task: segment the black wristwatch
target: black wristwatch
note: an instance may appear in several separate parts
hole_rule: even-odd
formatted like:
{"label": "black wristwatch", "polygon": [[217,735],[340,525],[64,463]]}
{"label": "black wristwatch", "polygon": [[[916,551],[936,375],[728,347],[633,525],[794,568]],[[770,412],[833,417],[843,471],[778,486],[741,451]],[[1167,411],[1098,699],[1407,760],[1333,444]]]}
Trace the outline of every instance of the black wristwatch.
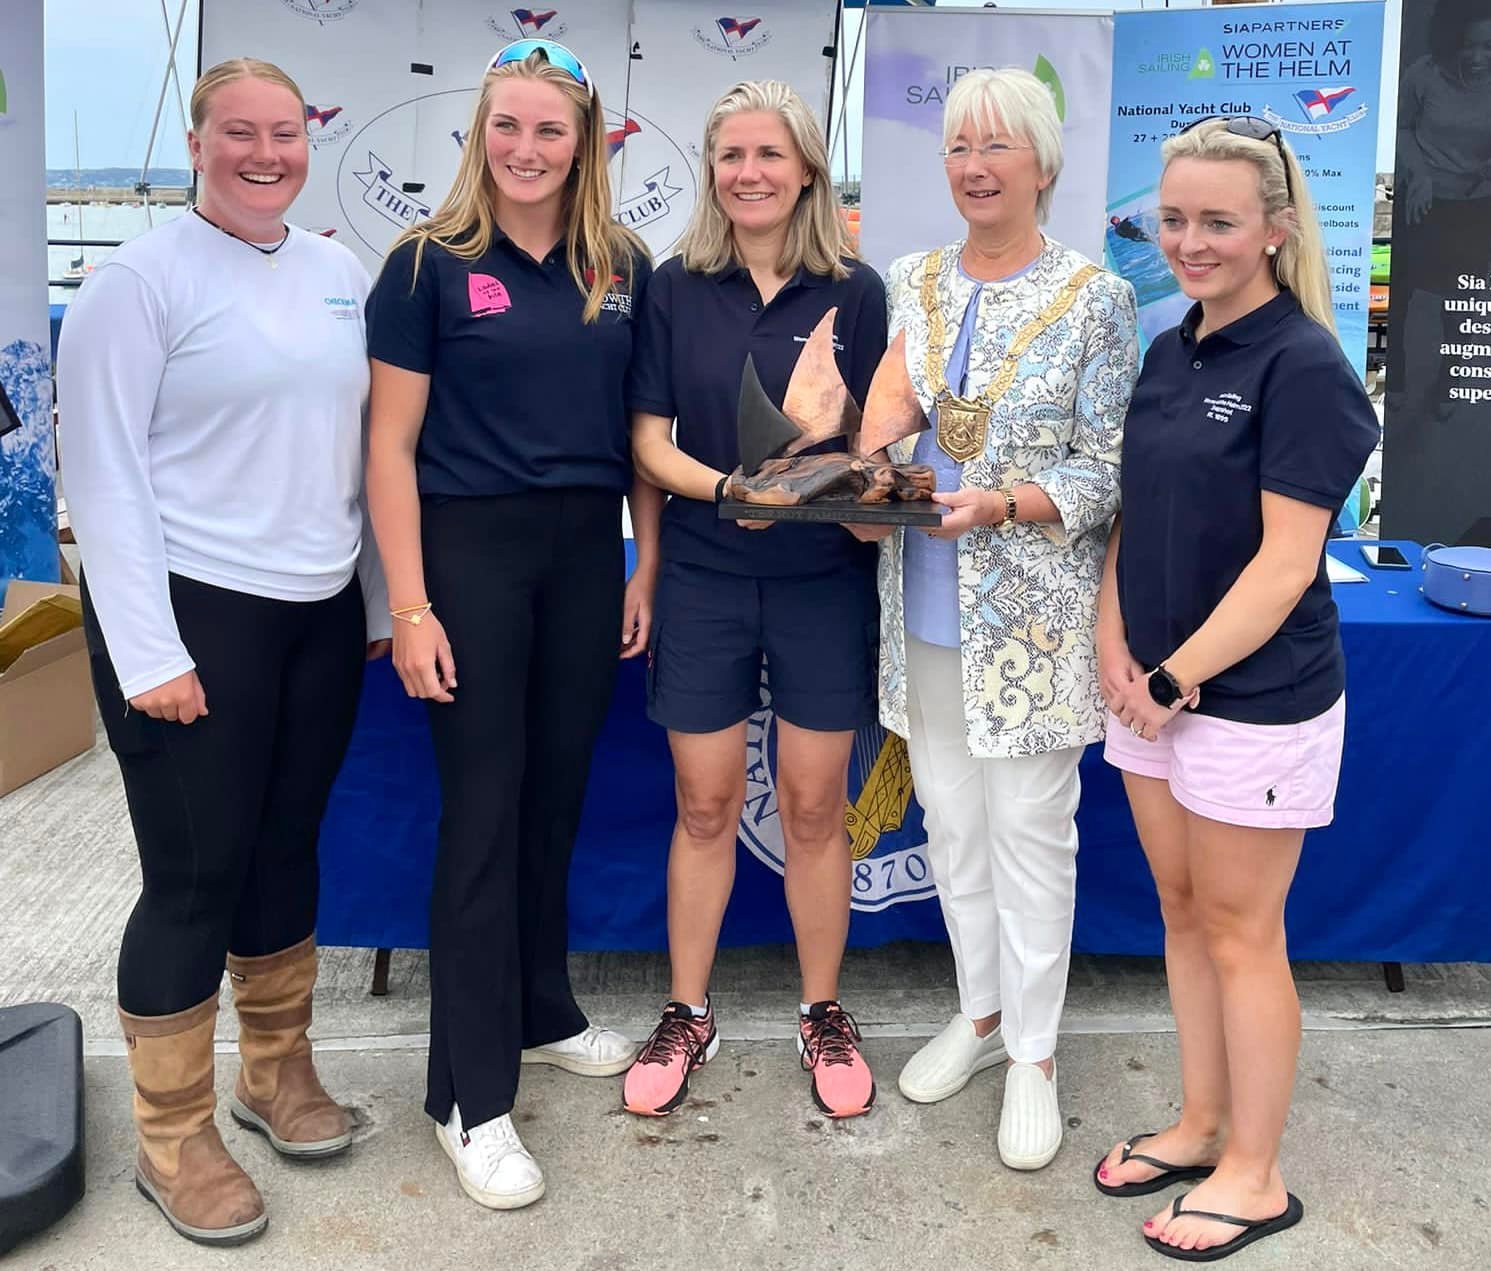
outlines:
{"label": "black wristwatch", "polygon": [[1173,675],[1162,664],[1150,673],[1147,681],[1150,695],[1153,701],[1163,709],[1169,709],[1184,696],[1182,687]]}

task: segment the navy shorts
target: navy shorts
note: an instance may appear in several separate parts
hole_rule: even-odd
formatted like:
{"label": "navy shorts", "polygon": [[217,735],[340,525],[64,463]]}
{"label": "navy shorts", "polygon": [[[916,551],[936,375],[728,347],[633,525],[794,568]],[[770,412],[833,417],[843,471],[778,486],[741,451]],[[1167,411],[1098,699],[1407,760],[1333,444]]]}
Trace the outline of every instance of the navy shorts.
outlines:
{"label": "navy shorts", "polygon": [[657,592],[647,680],[649,719],[671,730],[688,733],[712,733],[734,726],[760,709],[763,656],[767,662],[773,712],[795,726],[816,731],[851,731],[873,722],[877,716],[878,604],[873,570],[851,567],[809,576],[761,577],[733,574],[683,562],[664,562]]}

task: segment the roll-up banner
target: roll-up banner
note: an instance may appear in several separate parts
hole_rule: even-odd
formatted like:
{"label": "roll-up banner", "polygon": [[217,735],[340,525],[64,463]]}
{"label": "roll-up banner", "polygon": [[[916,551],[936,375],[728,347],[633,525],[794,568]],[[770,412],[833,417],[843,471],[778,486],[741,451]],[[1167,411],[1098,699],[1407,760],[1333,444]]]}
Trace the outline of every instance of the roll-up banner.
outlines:
{"label": "roll-up banner", "polygon": [[699,186],[699,149],[706,112],[716,96],[742,78],[777,78],[793,84],[821,119],[826,111],[835,15],[834,0],[762,0],[734,17],[686,0],[574,0],[541,8],[504,8],[485,0],[205,0],[202,26],[202,65],[247,53],[279,64],[297,80],[307,97],[312,160],[309,181],[289,214],[296,223],[345,241],[374,273],[394,237],[440,204],[455,174],[462,140],[471,125],[480,79],[493,53],[513,40],[536,37],[563,42],[585,62],[605,108],[616,216],[642,236],[659,261],[669,254],[688,221]]}
{"label": "roll-up banner", "polygon": [[1305,170],[1321,225],[1332,276],[1338,337],[1359,373],[1364,373],[1384,7],[1378,0],[1351,0],[1345,3],[1253,6],[1124,13],[1115,15],[1111,131],[1104,241],[1104,261],[1136,288],[1143,343],[1178,322],[1189,306],[1157,246],[1160,146],[1167,137],[1210,115],[1253,115],[1277,126]]}
{"label": "roll-up banner", "polygon": [[1416,0],[1403,6],[1394,195],[1382,511],[1382,534],[1425,542],[1491,544],[1491,0]]}
{"label": "roll-up banner", "polygon": [[1016,66],[1031,70],[1049,85],[1063,122],[1063,164],[1046,230],[1052,237],[1096,260],[1101,258],[1114,24],[1112,16],[981,10],[871,9],[868,14],[865,74],[861,244],[867,260],[883,273],[895,257],[960,239],[967,231],[952,203],[941,158],[943,106],[958,78],[975,68]]}
{"label": "roll-up banner", "polygon": [[55,456],[51,417],[46,250],[43,61],[43,21],[41,4],[0,4],[0,171],[5,177],[0,182],[0,600],[9,577],[55,582],[59,575],[56,525]]}

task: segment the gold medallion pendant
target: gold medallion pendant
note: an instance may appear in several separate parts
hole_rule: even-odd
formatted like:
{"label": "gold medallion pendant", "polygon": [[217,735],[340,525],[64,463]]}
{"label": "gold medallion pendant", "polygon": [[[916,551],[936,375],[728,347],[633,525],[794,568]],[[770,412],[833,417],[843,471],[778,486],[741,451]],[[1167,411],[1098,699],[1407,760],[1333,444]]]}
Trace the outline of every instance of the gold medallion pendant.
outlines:
{"label": "gold medallion pendant", "polygon": [[953,460],[962,463],[981,457],[984,453],[991,411],[989,407],[945,392],[937,398],[937,441],[940,448]]}

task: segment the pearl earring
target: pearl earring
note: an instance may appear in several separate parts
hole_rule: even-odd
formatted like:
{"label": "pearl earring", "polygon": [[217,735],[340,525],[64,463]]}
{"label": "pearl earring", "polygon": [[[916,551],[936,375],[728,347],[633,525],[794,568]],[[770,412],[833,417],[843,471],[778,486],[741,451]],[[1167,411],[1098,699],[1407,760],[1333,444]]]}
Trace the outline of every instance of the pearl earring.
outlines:
{"label": "pearl earring", "polygon": [[1269,257],[1274,257],[1277,253],[1277,247],[1271,244],[1265,246],[1265,254]]}

